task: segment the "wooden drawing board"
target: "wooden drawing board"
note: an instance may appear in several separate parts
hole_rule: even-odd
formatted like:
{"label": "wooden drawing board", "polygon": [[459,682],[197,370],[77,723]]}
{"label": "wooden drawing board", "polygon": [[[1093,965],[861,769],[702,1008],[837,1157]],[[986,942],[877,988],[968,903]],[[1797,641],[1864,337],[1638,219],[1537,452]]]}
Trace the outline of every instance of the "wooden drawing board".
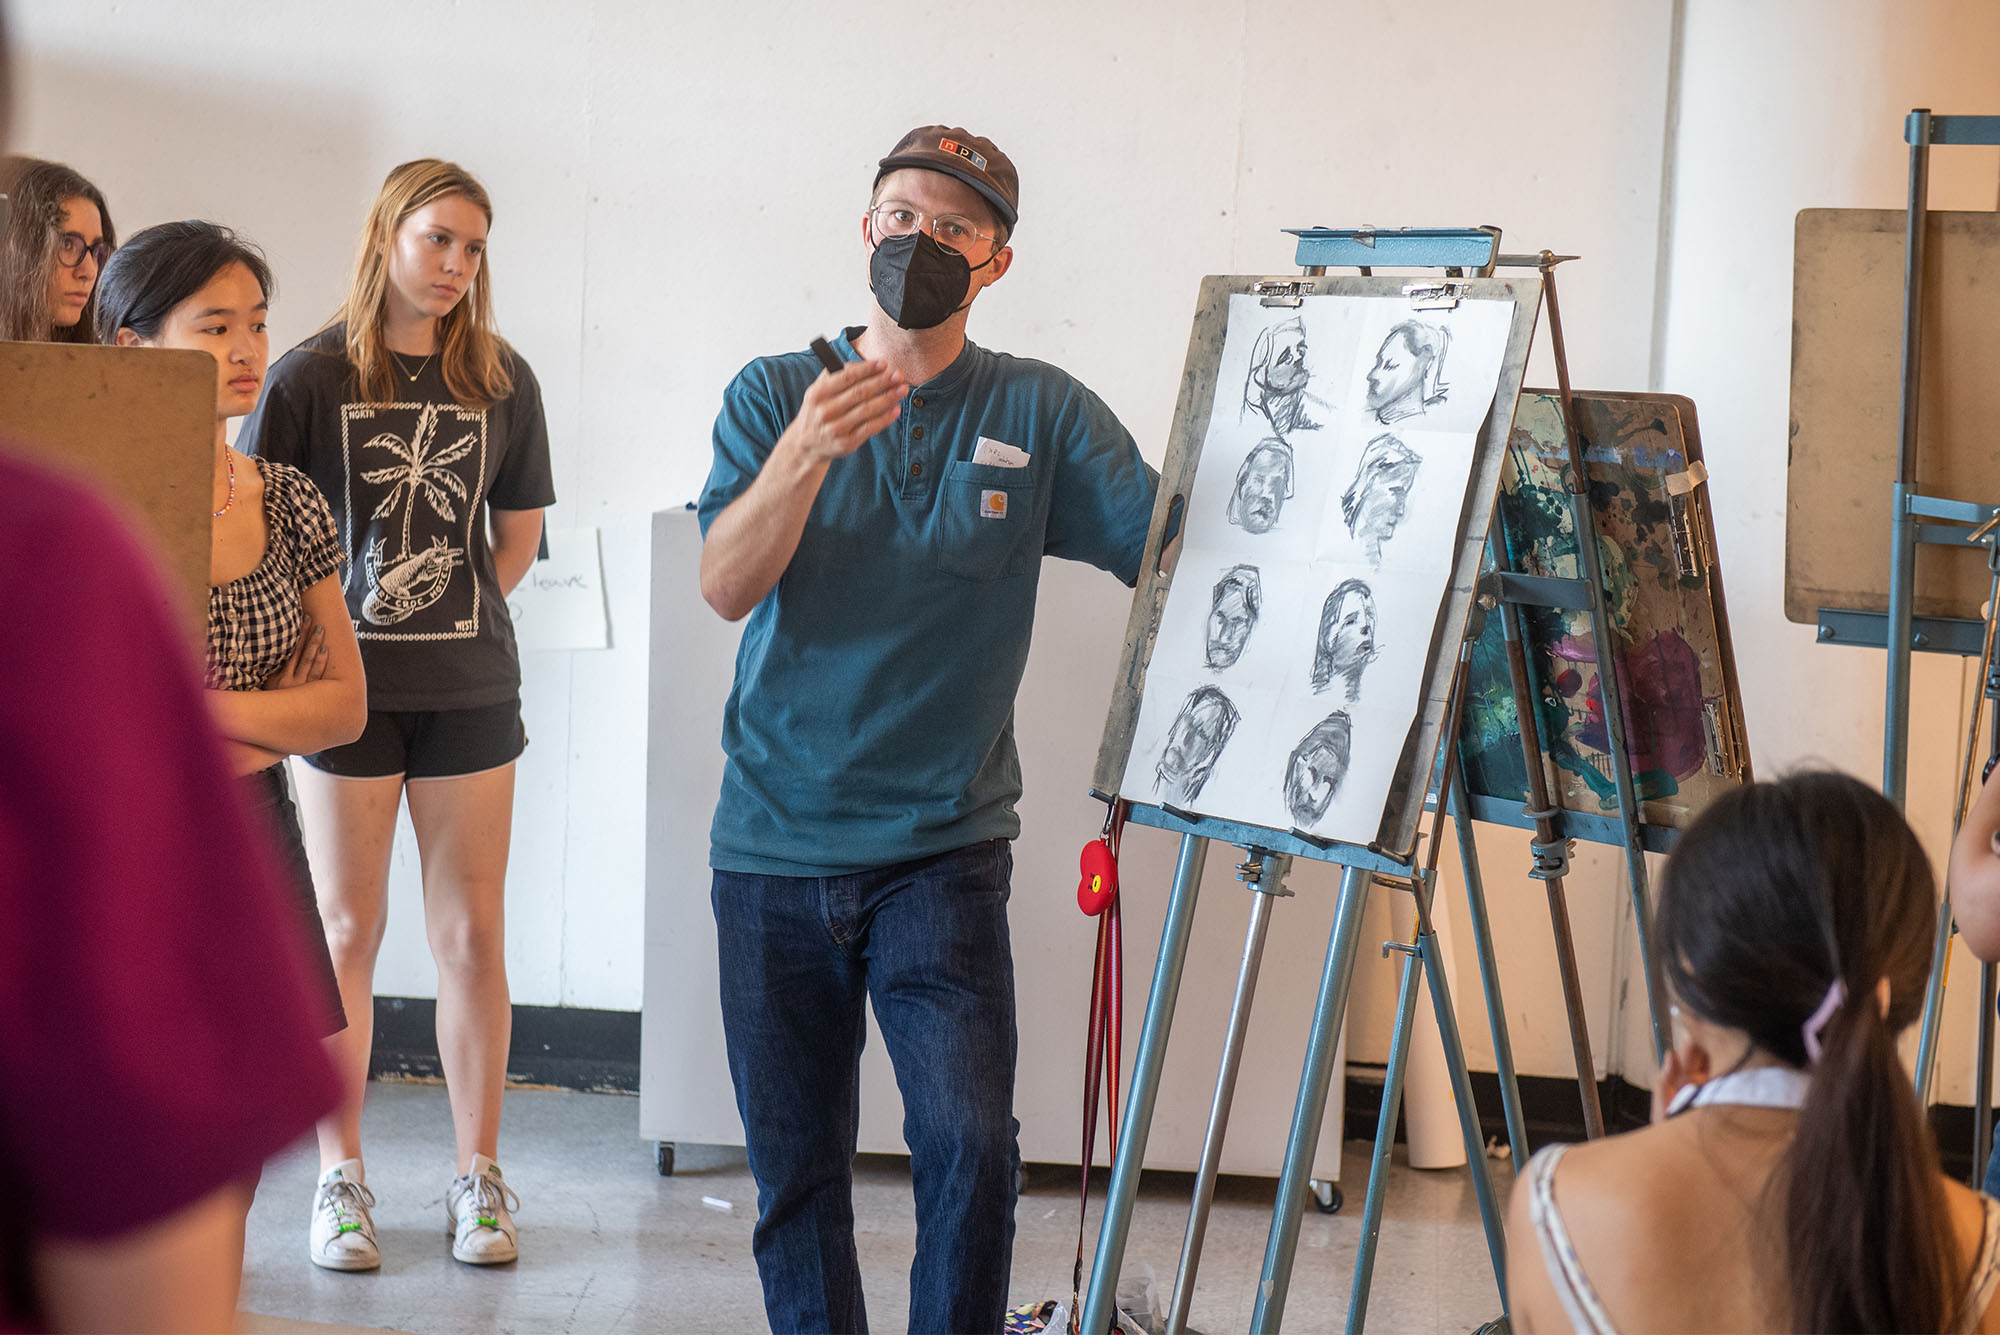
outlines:
{"label": "wooden drawing board", "polygon": [[[1178,555],[1179,519],[1193,488],[1216,397],[1231,297],[1257,291],[1259,284],[1287,284],[1306,295],[1409,299],[1410,277],[1209,275],[1202,282],[1157,501],[1093,779],[1093,791],[1107,797],[1119,793],[1134,743],[1147,675]],[[1410,726],[1370,853],[1406,860],[1413,849],[1434,759],[1443,733],[1457,651],[1467,625],[1512,418],[1540,306],[1541,281],[1538,275],[1449,280],[1467,300],[1510,300],[1514,303],[1494,399],[1476,438],[1474,459],[1458,519],[1448,590],[1437,612],[1420,684],[1418,714]],[[1355,846],[1303,839],[1291,831],[1231,825],[1270,850],[1338,862]],[[1166,819],[1135,818],[1177,829],[1178,816],[1168,810]],[[1147,798],[1125,793],[1141,814],[1149,809]],[[1173,543],[1167,542],[1170,516],[1175,522]],[[1224,386],[1220,393],[1241,393],[1241,386]]]}
{"label": "wooden drawing board", "polygon": [[[1717,795],[1750,779],[1749,754],[1724,600],[1693,402],[1677,395],[1578,393],[1573,398],[1605,580],[1607,614],[1614,634],[1628,753],[1645,825],[1679,830]],[[1525,649],[1548,749],[1541,757],[1549,793],[1563,810],[1585,816],[1606,816],[1617,810],[1589,613],[1528,605],[1522,609]],[[1526,391],[1516,412],[1498,501],[1508,569],[1530,575],[1577,580],[1582,575],[1567,491],[1568,453],[1558,396],[1551,391]],[[1511,815],[1529,796],[1517,713],[1498,616],[1490,616],[1474,648],[1460,741],[1468,789],[1473,797],[1497,799]],[[1591,824],[1573,821],[1565,833],[1594,838]]]}
{"label": "wooden drawing board", "polygon": [[217,374],[213,356],[197,351],[44,343],[0,342],[0,435],[19,453],[82,477],[138,521],[138,528],[157,553],[176,599],[173,614],[199,638],[205,628],[213,501]]}
{"label": "wooden drawing board", "polygon": [[[1901,435],[1900,392],[1906,217],[1903,210],[1807,209],[1797,216],[1784,615],[1793,622],[1814,623],[1821,607],[1881,612],[1887,607],[1893,486]],[[1923,495],[1989,504],[2000,502],[2000,309],[2000,213],[1939,211],[1929,213],[1919,393],[1918,490]],[[1979,619],[1991,583],[1983,549],[1957,550],[1926,542],[1917,548],[1914,613],[1927,616]]]}

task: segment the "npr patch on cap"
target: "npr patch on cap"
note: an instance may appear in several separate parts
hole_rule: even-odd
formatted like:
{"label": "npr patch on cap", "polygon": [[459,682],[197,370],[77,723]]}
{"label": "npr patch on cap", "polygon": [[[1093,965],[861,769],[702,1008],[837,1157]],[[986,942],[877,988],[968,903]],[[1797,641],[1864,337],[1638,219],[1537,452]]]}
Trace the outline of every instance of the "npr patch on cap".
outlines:
{"label": "npr patch on cap", "polygon": [[1018,217],[1018,174],[1010,159],[991,141],[959,127],[932,125],[912,130],[901,139],[889,155],[880,160],[876,182],[891,171],[910,167],[936,171],[953,177],[972,187],[993,207],[1003,223],[1011,229]]}

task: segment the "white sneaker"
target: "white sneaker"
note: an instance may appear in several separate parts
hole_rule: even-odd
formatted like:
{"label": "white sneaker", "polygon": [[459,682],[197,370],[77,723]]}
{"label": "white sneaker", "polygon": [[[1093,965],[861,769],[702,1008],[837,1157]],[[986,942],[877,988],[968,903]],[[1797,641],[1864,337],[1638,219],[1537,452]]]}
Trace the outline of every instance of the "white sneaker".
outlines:
{"label": "white sneaker", "polygon": [[309,1238],[309,1256],[316,1265],[337,1271],[358,1271],[379,1268],[381,1261],[370,1210],[376,1200],[360,1179],[362,1168],[359,1159],[349,1159],[327,1170],[318,1183],[313,1202]]}
{"label": "white sneaker", "polygon": [[477,1265],[500,1264],[518,1259],[517,1232],[510,1211],[520,1207],[518,1196],[504,1183],[499,1166],[483,1154],[475,1154],[469,1174],[453,1180],[445,1197],[448,1231],[453,1235],[452,1256],[460,1262]]}

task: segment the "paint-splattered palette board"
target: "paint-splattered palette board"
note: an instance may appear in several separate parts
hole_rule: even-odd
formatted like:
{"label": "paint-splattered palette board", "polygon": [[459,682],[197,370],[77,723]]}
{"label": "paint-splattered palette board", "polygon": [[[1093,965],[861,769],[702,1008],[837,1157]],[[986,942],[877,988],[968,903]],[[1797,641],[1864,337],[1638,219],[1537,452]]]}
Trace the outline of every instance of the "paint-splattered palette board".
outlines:
{"label": "paint-splattered palette board", "polygon": [[[1650,846],[1661,847],[1715,796],[1750,779],[1748,750],[1692,401],[1672,395],[1579,393],[1573,397],[1604,572],[1607,613],[1616,642],[1627,746]],[[1585,612],[1523,607],[1524,646],[1549,748],[1543,759],[1551,794],[1572,819],[1565,833],[1606,842],[1619,842],[1605,722],[1589,617]],[[1551,392],[1523,393],[1509,440],[1498,505],[1508,566],[1523,574],[1572,579],[1580,576],[1576,535],[1564,480],[1568,459],[1558,397]],[[1520,731],[1498,616],[1492,616],[1474,647],[1460,749],[1476,816],[1522,826],[1527,787]]]}
{"label": "paint-splattered palette board", "polygon": [[1445,718],[1457,648],[1464,634],[1541,293],[1540,278],[1291,277],[1211,276],[1203,280],[1153,522],[1093,782],[1097,794],[1125,796],[1140,822],[1323,860],[1395,862],[1410,856]]}

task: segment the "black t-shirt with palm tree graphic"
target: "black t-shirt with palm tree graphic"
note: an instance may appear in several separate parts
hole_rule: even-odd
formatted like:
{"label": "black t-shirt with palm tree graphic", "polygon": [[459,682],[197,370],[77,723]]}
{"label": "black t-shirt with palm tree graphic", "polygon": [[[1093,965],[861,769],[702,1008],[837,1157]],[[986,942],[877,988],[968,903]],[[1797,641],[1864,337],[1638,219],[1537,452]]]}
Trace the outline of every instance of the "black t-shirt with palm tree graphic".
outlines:
{"label": "black t-shirt with palm tree graphic", "polygon": [[515,387],[505,399],[483,408],[466,408],[450,396],[437,358],[401,358],[394,402],[372,405],[360,394],[344,350],[344,327],[336,323],[300,344],[272,367],[262,400],[241,431],[240,448],[305,470],[325,495],[349,560],[344,587],[366,667],[370,708],[384,710],[467,708],[503,702],[519,689],[518,657],[507,606],[498,588],[486,530],[485,509],[534,510],[554,503],[547,433],[538,382],[525,361],[507,349]]}

